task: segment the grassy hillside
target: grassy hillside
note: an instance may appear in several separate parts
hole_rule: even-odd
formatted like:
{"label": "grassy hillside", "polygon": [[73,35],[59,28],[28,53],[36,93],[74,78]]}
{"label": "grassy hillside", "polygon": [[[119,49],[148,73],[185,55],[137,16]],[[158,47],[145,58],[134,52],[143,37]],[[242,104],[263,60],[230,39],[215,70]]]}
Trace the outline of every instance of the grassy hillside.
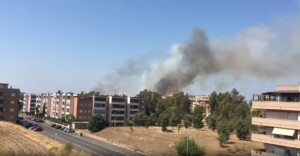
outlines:
{"label": "grassy hillside", "polygon": [[[63,155],[64,153],[64,145],[47,137],[42,135],[37,132],[32,131],[15,124],[10,123],[6,122],[0,121],[0,156],[4,155],[7,156],[23,156],[46,155]],[[88,154],[81,152],[80,152],[76,150],[72,150],[71,154],[69,155],[78,155],[83,156]]]}

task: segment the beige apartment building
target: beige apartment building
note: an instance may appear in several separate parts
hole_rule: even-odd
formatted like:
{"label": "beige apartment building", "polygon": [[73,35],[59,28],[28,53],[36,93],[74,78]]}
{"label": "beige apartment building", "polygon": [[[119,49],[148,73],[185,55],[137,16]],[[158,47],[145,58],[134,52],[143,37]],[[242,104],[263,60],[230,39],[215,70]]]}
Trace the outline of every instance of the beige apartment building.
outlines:
{"label": "beige apartment building", "polygon": [[9,87],[9,84],[1,83],[0,84],[0,120],[8,121],[12,122],[16,122],[18,117],[18,106],[20,91],[19,89],[15,89],[11,87]]}
{"label": "beige apartment building", "polygon": [[26,112],[35,111],[36,106],[39,110],[39,113],[45,112],[45,117],[60,118],[65,118],[66,115],[73,114],[75,118],[75,122],[82,123],[87,122],[92,115],[101,115],[110,123],[118,125],[119,124],[124,124],[125,121],[131,121],[132,117],[137,113],[145,113],[146,107],[145,103],[141,99],[136,97],[118,96],[104,96],[106,95],[98,96],[94,96],[78,94],[69,93],[65,94],[51,94],[25,94],[24,99],[25,102],[23,110]]}
{"label": "beige apartment building", "polygon": [[209,104],[209,96],[207,95],[201,95],[197,96],[190,96],[189,98],[191,102],[191,111],[194,111],[195,106],[201,106],[203,107],[205,112],[205,116],[208,117],[210,115]]}
{"label": "beige apartment building", "polygon": [[300,156],[300,85],[294,85],[292,86],[278,86],[275,91],[267,92],[263,93],[259,95],[253,95],[252,109],[261,109],[266,111],[265,117],[252,117],[252,124],[259,126],[265,130],[265,134],[252,134],[251,140],[264,143],[265,147],[265,151],[251,151],[251,155],[271,155],[294,156]]}

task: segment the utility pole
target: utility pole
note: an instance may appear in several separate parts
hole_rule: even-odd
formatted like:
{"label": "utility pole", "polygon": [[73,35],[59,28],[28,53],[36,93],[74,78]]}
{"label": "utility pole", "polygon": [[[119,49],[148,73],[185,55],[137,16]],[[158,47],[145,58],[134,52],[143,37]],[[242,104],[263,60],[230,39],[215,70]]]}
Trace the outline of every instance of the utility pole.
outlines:
{"label": "utility pole", "polygon": [[187,139],[187,151],[186,156],[188,156],[188,136]]}

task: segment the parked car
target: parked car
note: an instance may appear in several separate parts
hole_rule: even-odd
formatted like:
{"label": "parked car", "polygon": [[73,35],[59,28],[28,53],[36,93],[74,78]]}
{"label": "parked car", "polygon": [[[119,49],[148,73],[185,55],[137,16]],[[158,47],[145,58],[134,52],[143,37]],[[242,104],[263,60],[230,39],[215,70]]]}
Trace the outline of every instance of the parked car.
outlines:
{"label": "parked car", "polygon": [[25,128],[29,128],[33,126],[34,126],[36,125],[32,123],[28,123],[24,125]]}
{"label": "parked car", "polygon": [[63,130],[66,132],[71,133],[75,132],[75,130],[67,128],[68,129]]}
{"label": "parked car", "polygon": [[28,128],[31,130],[33,130],[33,129],[38,127],[39,126],[35,125]]}
{"label": "parked car", "polygon": [[31,130],[36,131],[42,131],[44,129],[40,127],[37,127]]}
{"label": "parked car", "polygon": [[67,129],[67,127],[62,127],[61,130],[63,131]]}
{"label": "parked car", "polygon": [[56,125],[55,128],[57,129],[61,129],[63,127],[60,125]]}
{"label": "parked car", "polygon": [[55,124],[51,124],[51,127],[55,127],[57,125]]}

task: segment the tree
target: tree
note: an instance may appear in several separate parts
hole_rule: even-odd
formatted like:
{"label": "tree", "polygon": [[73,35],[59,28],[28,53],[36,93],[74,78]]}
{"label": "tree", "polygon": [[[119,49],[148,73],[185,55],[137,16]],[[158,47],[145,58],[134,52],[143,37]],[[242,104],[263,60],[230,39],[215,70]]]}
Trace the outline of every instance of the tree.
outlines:
{"label": "tree", "polygon": [[203,127],[203,123],[202,122],[204,117],[203,112],[204,114],[204,108],[202,106],[198,106],[198,104],[194,109],[194,111],[192,115],[192,121],[193,119],[192,123],[193,121],[193,126],[198,129],[199,128]]}
{"label": "tree", "polygon": [[153,92],[149,90],[145,89],[146,90],[141,91],[137,96],[143,99],[147,105],[146,115],[149,115],[155,113],[156,111],[158,101],[161,99],[161,95],[155,92]]}
{"label": "tree", "polygon": [[216,126],[216,121],[217,123],[215,114],[212,114],[209,116],[208,117],[206,120],[206,122],[209,128],[210,129],[214,131],[217,127]]}
{"label": "tree", "polygon": [[183,119],[184,123],[184,126],[186,129],[192,125],[192,118],[189,114],[185,114]]}
{"label": "tree", "polygon": [[244,119],[239,119],[236,124],[235,129],[237,137],[241,140],[245,140],[249,138],[251,126],[251,122],[250,118],[246,118]]}
{"label": "tree", "polygon": [[212,92],[209,98],[210,113],[212,114],[217,108],[218,106],[218,98],[217,100],[218,95],[215,91],[213,92]]}
{"label": "tree", "polygon": [[88,125],[88,130],[92,132],[97,132],[103,129],[108,126],[108,124],[105,120],[101,115],[94,115],[96,116],[92,116],[89,120]]}
{"label": "tree", "polygon": [[201,156],[205,155],[205,149],[203,147],[199,147],[194,141],[195,140],[189,139],[186,137],[185,138],[181,138],[181,140],[177,143],[176,148],[178,155],[183,156]]}
{"label": "tree", "polygon": [[175,125],[176,127],[180,122],[181,124],[182,115],[181,111],[178,108],[174,107],[170,107],[162,113],[160,115],[158,121],[159,121],[159,125],[163,127],[162,128],[163,131],[166,130],[167,125],[168,126],[172,126],[172,129]]}
{"label": "tree", "polygon": [[227,142],[229,140],[230,136],[230,127],[226,120],[224,120],[226,119],[222,120],[217,123],[218,139],[221,147],[223,147],[223,144]]}
{"label": "tree", "polygon": [[167,130],[167,126],[169,126],[169,114],[166,112],[164,112],[160,114],[158,120],[159,125],[162,127],[162,131],[166,131]]}
{"label": "tree", "polygon": [[71,126],[70,126],[75,118],[73,115],[74,114],[70,114],[65,116],[67,117],[65,119],[70,129]]}
{"label": "tree", "polygon": [[136,126],[145,126],[147,121],[147,116],[141,113],[137,113],[137,115],[136,113],[132,119],[133,124]]}

